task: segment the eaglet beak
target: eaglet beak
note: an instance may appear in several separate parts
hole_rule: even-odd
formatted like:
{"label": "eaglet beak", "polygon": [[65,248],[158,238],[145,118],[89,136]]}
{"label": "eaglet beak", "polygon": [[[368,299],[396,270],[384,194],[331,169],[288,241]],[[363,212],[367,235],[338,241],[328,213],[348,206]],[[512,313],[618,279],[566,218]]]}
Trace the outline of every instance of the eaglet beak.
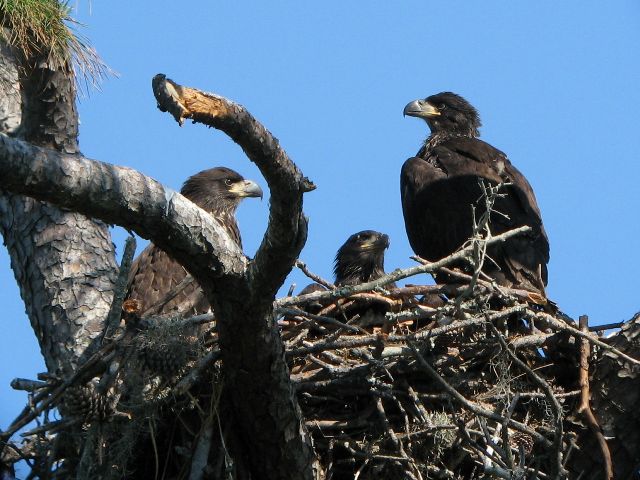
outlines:
{"label": "eaglet beak", "polygon": [[263,192],[259,185],[253,181],[249,180],[244,180],[235,184],[230,190],[232,192],[240,197],[258,197],[262,199],[263,195]]}
{"label": "eaglet beak", "polygon": [[403,112],[403,116],[411,116],[421,118],[427,118],[441,115],[437,108],[432,105],[424,100],[414,100],[405,106]]}
{"label": "eaglet beak", "polygon": [[389,246],[389,238],[386,234],[382,234],[372,241],[366,242],[362,244],[362,249],[365,250],[373,249],[374,250],[386,250]]}

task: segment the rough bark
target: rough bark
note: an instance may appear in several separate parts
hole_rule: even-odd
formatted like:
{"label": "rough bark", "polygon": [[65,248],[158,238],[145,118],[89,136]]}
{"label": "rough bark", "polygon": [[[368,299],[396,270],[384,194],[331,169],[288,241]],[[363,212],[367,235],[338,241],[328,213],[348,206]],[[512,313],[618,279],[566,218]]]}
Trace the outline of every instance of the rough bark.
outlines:
{"label": "rough bark", "polygon": [[275,138],[241,106],[216,95],[181,86],[169,80],[163,75],[157,75],[152,84],[161,110],[170,112],[180,124],[186,118],[220,129],[236,142],[260,169],[269,185],[271,194],[269,225],[258,251],[246,274],[235,282],[219,283],[216,287],[219,293],[214,295],[225,382],[233,387],[229,391],[248,452],[261,452],[249,457],[254,475],[266,478],[318,478],[320,471],[291,383],[284,355],[284,347],[274,319],[273,306],[276,292],[291,269],[306,239],[307,223],[302,214],[302,194],[314,188],[288,157]]}
{"label": "rough bark", "polygon": [[[111,300],[116,269],[114,252],[107,226],[74,212],[62,211],[56,207],[12,194],[2,194],[0,198],[0,229],[11,258],[11,264],[49,372],[69,374],[87,352],[94,338],[101,333]],[[0,106],[7,109],[0,115],[3,119],[3,132],[13,134],[32,143],[68,153],[77,153],[78,120],[76,108],[74,79],[69,65],[53,67],[43,60],[18,58],[5,43],[1,53],[2,77],[0,87]]]}
{"label": "rough bark", "polygon": [[208,277],[241,275],[247,263],[239,249],[220,224],[211,216],[176,192],[134,170],[91,160],[78,155],[67,155],[33,146],[25,142],[0,135],[0,175],[7,190],[39,199],[100,219],[108,223],[116,223],[150,239],[161,248],[169,252],[199,277]]}
{"label": "rough bark", "polygon": [[[284,349],[273,315],[273,303],[278,286],[291,268],[306,238],[306,221],[302,215],[302,193],[309,189],[309,184],[277,145],[277,141],[242,108],[235,105],[245,114],[245,130],[235,138],[244,146],[245,139],[252,145],[267,145],[250,156],[261,166],[272,189],[270,224],[256,258],[254,267],[247,268],[246,259],[214,219],[178,194],[132,170],[95,162],[82,157],[60,154],[5,137],[0,137],[0,172],[7,190],[28,195],[127,227],[148,238],[183,264],[204,288],[216,310],[225,375],[237,419],[241,428],[245,451],[261,453],[250,457],[253,478],[318,478],[320,470],[293,391],[284,357]],[[238,118],[228,118],[229,125],[234,125]],[[219,101],[231,103],[218,97]]]}

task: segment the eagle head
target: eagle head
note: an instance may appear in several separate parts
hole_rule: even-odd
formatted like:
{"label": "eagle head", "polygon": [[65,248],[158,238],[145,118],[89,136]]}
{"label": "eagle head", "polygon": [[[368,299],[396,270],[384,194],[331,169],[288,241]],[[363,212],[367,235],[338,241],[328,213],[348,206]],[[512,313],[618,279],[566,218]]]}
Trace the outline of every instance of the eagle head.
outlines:
{"label": "eagle head", "polygon": [[478,137],[481,124],[480,118],[478,112],[469,102],[459,95],[451,92],[442,92],[423,99],[415,100],[406,105],[403,112],[406,115],[425,119],[433,135],[442,132],[465,136]]}
{"label": "eagle head", "polygon": [[338,251],[335,258],[334,271],[336,284],[341,285],[355,284],[372,280],[384,275],[384,252],[389,246],[389,239],[387,235],[373,230],[364,230],[350,236]]}
{"label": "eagle head", "polygon": [[259,185],[253,181],[244,179],[240,174],[227,167],[217,167],[202,171],[188,178],[181,189],[181,193],[190,200],[205,210],[212,212],[223,210],[235,211],[241,200],[248,197],[263,197],[263,192]]}

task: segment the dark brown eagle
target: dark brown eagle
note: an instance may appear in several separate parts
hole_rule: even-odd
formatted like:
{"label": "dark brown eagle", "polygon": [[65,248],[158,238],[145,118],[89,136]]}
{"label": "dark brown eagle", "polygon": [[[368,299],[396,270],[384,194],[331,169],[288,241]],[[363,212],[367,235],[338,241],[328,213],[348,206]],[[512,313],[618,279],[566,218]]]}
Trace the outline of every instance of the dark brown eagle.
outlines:
{"label": "dark brown eagle", "polygon": [[371,230],[364,230],[350,236],[337,252],[334,263],[335,284],[339,286],[354,285],[374,280],[384,275],[384,254],[389,245],[389,239],[387,235]]}
{"label": "dark brown eagle", "polygon": [[[199,285],[194,281],[187,283],[175,296],[169,295],[188,275],[185,268],[154,244],[150,244],[136,259],[133,263],[129,277],[127,298],[140,301],[142,305],[142,316],[171,314],[188,315],[204,313],[211,308]],[[255,182],[245,179],[235,171],[225,167],[216,167],[198,173],[188,178],[181,189],[181,194],[212,215],[219,221],[233,240],[242,248],[241,238],[235,216],[236,208],[245,197],[262,197],[263,192]]]}
{"label": "dark brown eagle", "polygon": [[[389,239],[387,235],[373,230],[364,230],[350,236],[347,240],[337,251],[334,262],[335,286],[347,286],[360,284],[377,279],[384,275],[384,254],[389,245]],[[314,292],[326,290],[323,286],[314,283],[307,286],[301,291],[300,296]],[[305,309],[311,313],[316,313],[326,305],[315,302]],[[384,288],[395,288],[395,283],[390,283]]]}
{"label": "dark brown eagle", "polygon": [[[447,91],[407,104],[403,114],[424,119],[432,132],[417,155],[404,163],[401,173],[401,196],[406,229],[410,244],[415,253],[428,260],[433,261],[446,257],[460,248],[472,235],[472,205],[476,206],[476,216],[481,215],[485,209],[479,179],[496,184],[505,183],[500,192],[505,194],[496,200],[490,219],[490,228],[494,235],[525,225],[531,226],[531,232],[515,237],[489,248],[482,271],[503,286],[520,288],[544,295],[547,282],[547,264],[549,260],[549,244],[534,193],[526,178],[514,167],[504,153],[478,138],[481,123],[477,110],[459,95]],[[435,278],[440,284],[448,280],[440,275]]]}

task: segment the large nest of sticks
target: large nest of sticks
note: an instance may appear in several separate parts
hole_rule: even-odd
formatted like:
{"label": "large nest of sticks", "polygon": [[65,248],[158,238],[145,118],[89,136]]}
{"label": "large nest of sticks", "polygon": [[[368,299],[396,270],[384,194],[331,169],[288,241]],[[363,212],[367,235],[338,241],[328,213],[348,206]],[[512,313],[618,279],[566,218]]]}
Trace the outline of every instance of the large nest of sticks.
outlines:
{"label": "large nest of sticks", "polygon": [[[490,473],[503,478],[531,478],[535,472],[542,478],[564,469],[561,460],[569,445],[565,431],[566,413],[573,410],[580,393],[578,386],[578,346],[563,328],[569,324],[513,296],[508,304],[503,303],[508,293],[485,284],[483,293],[470,294],[466,300],[443,301],[435,308],[414,301],[413,294],[421,291],[430,302],[451,287],[427,286],[396,289],[376,300],[374,293],[332,303],[316,314],[301,313],[285,320],[284,331],[292,375],[307,424],[332,478],[478,478]],[[389,307],[400,304],[400,309],[380,314],[380,307]]]}
{"label": "large nest of sticks", "polygon": [[[588,363],[606,354],[636,372],[638,362],[561,313],[552,304],[540,305],[538,297],[449,269],[448,273],[461,281],[454,285],[412,285],[387,290],[386,284],[427,269],[428,265],[395,273],[372,283],[277,299],[276,310],[296,395],[316,449],[329,479],[524,478],[578,478],[580,472],[606,462],[606,446],[599,451],[595,439],[605,441],[590,410]],[[21,454],[40,458],[33,466],[55,471],[54,431],[75,426],[81,478],[120,478],[143,471],[155,471],[158,478],[186,478],[203,431],[213,432],[203,478],[244,478],[232,414],[221,393],[232,385],[224,385],[213,314],[186,319],[147,319],[124,331],[96,355],[107,368],[97,372],[90,360],[70,380],[51,380],[30,386],[38,414],[57,404],[68,415],[62,425],[49,421],[25,434],[37,443],[37,450],[25,443]],[[66,478],[64,468],[56,477]]]}

